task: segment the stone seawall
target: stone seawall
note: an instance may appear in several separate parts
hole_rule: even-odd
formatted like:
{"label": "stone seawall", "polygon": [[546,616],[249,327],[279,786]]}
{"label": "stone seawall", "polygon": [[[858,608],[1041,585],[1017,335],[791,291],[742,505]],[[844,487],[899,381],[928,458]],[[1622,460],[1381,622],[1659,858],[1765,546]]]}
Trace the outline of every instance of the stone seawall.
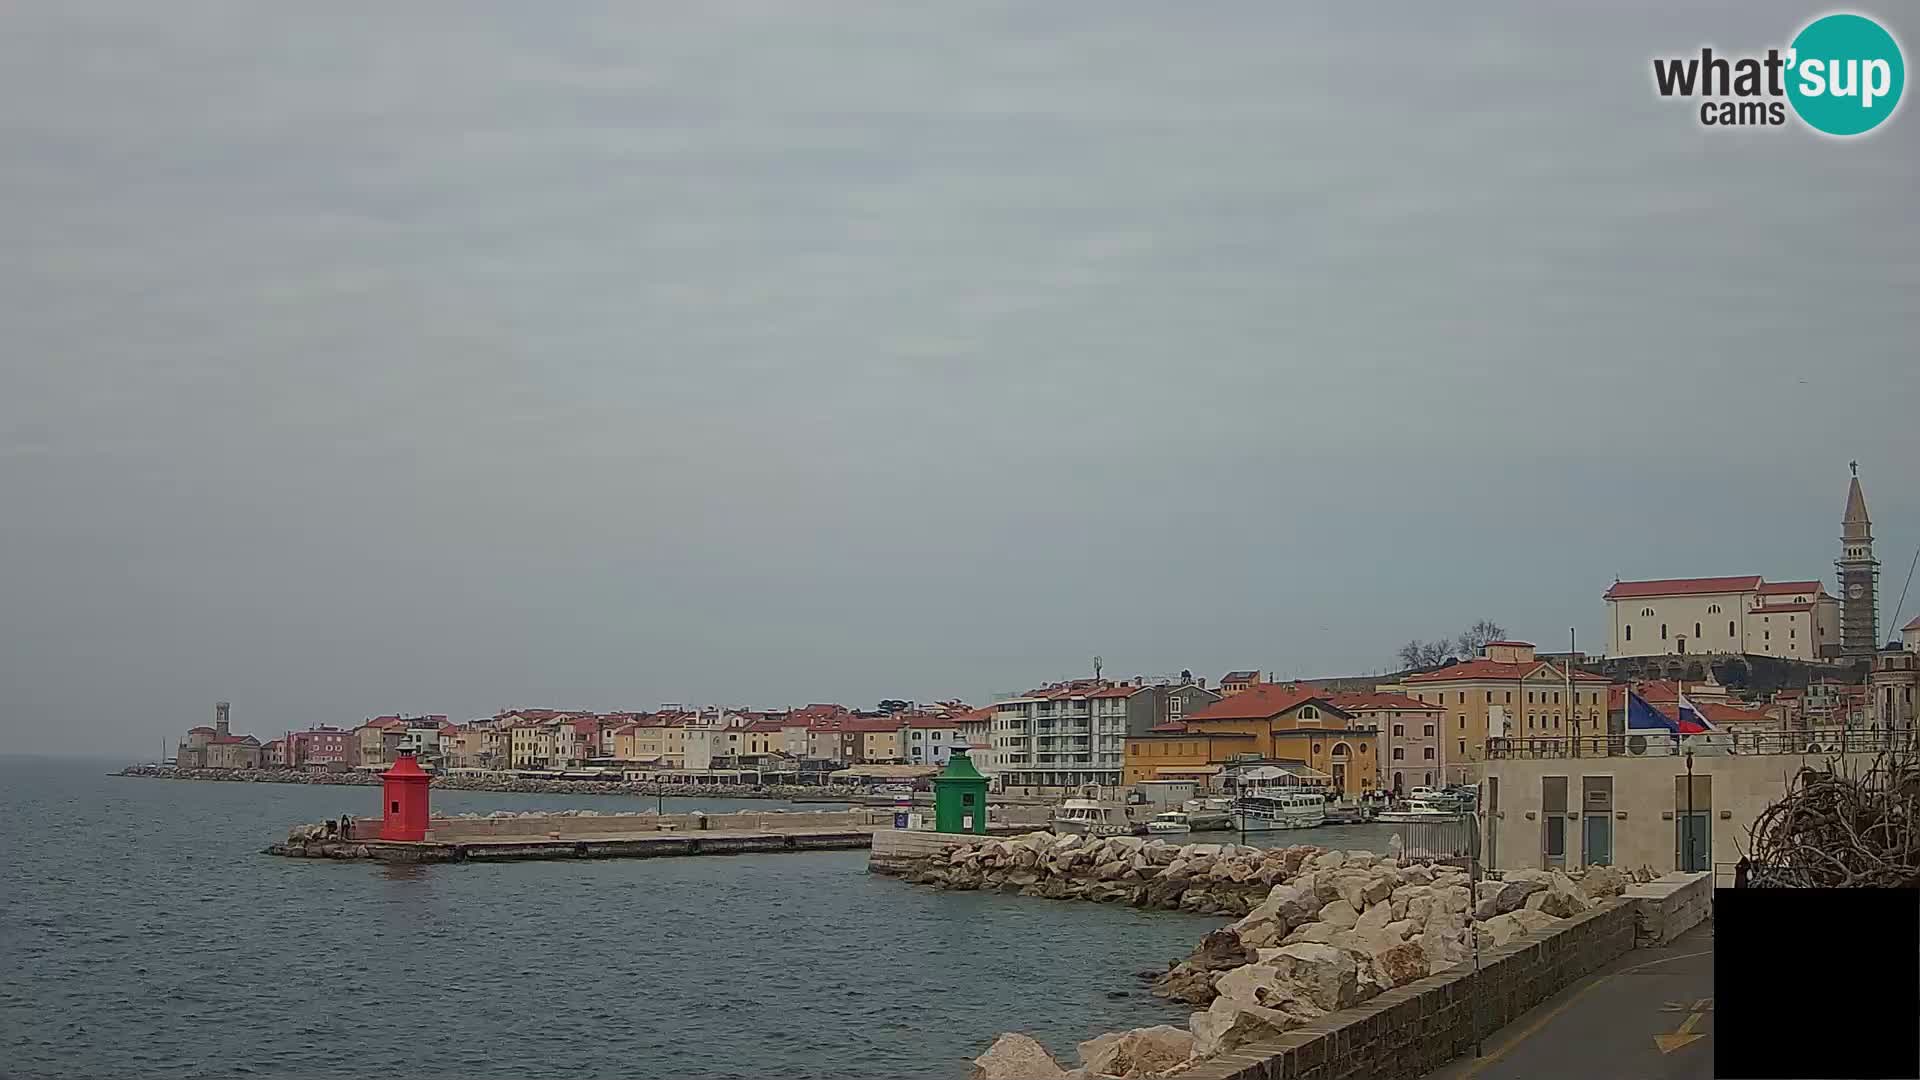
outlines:
{"label": "stone seawall", "polygon": [[[1184,1029],[1166,1026],[1102,1035],[1079,1046],[1083,1076],[1181,1076],[1228,1061],[1235,1076],[1249,1047],[1294,1031],[1347,1030],[1341,1014],[1441,973],[1457,975],[1475,954],[1500,957],[1508,944],[1562,929],[1616,906],[1627,879],[1613,870],[1596,870],[1577,880],[1559,872],[1519,869],[1499,880],[1473,881],[1465,868],[1444,863],[1298,846],[1278,850],[1121,837],[1098,839],[1033,833],[1007,839],[933,837],[889,851],[874,861],[911,882],[949,889],[991,889],[1050,899],[1079,899],[1242,916],[1230,926],[1207,933],[1187,957],[1162,971],[1140,972],[1158,996],[1199,1007]],[[1577,948],[1570,957],[1544,954],[1500,968],[1502,993],[1532,1001],[1552,991],[1542,987],[1584,963],[1596,948],[1631,948],[1634,920],[1630,913],[1564,940],[1560,950],[1598,933],[1609,945]],[[976,1060],[975,1080],[1058,1075],[1059,1066],[1028,1036],[1010,1032]],[[1259,1072],[1246,1075],[1352,1077],[1373,1075],[1357,1063],[1326,1072]],[[1342,1054],[1349,1052],[1350,1033],[1333,1037]],[[1413,995],[1386,998],[1371,1016]]]}
{"label": "stone seawall", "polygon": [[1180,1073],[1183,1080],[1328,1080],[1349,1077],[1379,1080],[1413,1080],[1472,1050],[1476,1037],[1506,1026],[1530,1008],[1634,947],[1638,902],[1615,899],[1549,928],[1524,933],[1503,944],[1483,949],[1477,974],[1470,966],[1455,967],[1388,990],[1359,1005],[1315,1019],[1277,1037],[1246,1044]]}

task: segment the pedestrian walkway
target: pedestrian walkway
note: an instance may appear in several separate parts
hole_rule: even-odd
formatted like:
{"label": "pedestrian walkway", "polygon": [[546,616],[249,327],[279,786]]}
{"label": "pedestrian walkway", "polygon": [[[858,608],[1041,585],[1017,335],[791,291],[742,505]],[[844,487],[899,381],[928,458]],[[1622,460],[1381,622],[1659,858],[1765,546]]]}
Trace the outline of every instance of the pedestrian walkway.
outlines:
{"label": "pedestrian walkway", "polygon": [[1460,1059],[1431,1074],[1434,1080],[1639,1080],[1706,1080],[1712,1076],[1713,996],[1713,934],[1711,920],[1687,932],[1667,947],[1633,950],[1532,1009],[1485,1040],[1483,1056]]}

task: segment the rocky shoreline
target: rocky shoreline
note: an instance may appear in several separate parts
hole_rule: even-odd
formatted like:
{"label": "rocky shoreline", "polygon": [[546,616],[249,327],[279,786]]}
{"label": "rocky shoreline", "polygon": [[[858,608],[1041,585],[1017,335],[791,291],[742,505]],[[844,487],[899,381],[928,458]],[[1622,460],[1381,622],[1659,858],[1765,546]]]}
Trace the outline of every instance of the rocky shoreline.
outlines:
{"label": "rocky shoreline", "polygon": [[1604,867],[1577,879],[1558,872],[1512,871],[1500,879],[1473,883],[1462,866],[1303,846],[1264,850],[1231,844],[1176,844],[1134,837],[1089,838],[1038,832],[964,845],[922,859],[902,874],[908,881],[948,889],[994,889],[1045,898],[1073,899],[1239,916],[1237,922],[1204,935],[1190,955],[1160,971],[1141,972],[1156,996],[1198,1007],[1184,1028],[1166,1025],[1103,1035],[1079,1044],[1080,1066],[1066,1070],[1036,1041],[1020,1032],[1003,1035],[973,1063],[972,1080],[1086,1080],[1172,1076],[1251,1041],[1267,1038],[1471,959],[1475,941],[1490,949],[1526,932],[1545,929],[1624,893],[1629,875]]}
{"label": "rocky shoreline", "polygon": [[[862,793],[860,788],[842,785],[823,786],[715,784],[695,785],[616,781],[520,779],[502,780],[465,776],[434,776],[430,784],[434,789],[533,794],[665,796],[787,800],[800,796],[842,796],[850,799]],[[377,774],[358,772],[334,772],[293,769],[186,769],[135,765],[120,770],[116,775],[163,779],[352,786],[377,786],[382,782]]]}

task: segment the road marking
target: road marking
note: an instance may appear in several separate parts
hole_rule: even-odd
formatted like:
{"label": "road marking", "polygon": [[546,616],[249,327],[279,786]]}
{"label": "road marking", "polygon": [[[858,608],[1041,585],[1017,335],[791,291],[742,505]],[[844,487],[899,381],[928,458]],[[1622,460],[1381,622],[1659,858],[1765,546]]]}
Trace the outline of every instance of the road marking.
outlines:
{"label": "road marking", "polygon": [[1568,1009],[1589,991],[1615,978],[1674,961],[1709,955],[1714,951],[1712,949],[1662,958],[1626,968],[1598,977],[1568,996],[1565,1000],[1534,1021],[1508,1041],[1477,1060],[1458,1076],[1455,1080],[1469,1080],[1542,1029]]}
{"label": "road marking", "polygon": [[[1691,1011],[1678,1029],[1674,1033],[1654,1036],[1655,1045],[1664,1056],[1674,1051],[1706,1037],[1706,1035],[1692,1033],[1703,1017],[1703,1011]],[[1705,1004],[1705,998],[1696,1006]]]}

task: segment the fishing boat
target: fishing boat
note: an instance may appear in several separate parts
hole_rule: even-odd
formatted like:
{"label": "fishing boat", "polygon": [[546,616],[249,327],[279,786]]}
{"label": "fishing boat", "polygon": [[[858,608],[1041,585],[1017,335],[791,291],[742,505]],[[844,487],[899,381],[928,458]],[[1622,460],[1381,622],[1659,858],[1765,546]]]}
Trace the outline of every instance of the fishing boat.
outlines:
{"label": "fishing boat", "polygon": [[1069,798],[1055,809],[1052,816],[1052,824],[1054,833],[1094,836],[1136,835],[1145,832],[1145,828],[1132,820],[1130,809],[1122,804],[1110,803],[1088,798]]}
{"label": "fishing boat", "polygon": [[1186,800],[1182,808],[1188,824],[1193,831],[1227,830],[1232,827],[1231,814],[1232,798],[1212,796]]}
{"label": "fishing boat", "polygon": [[1376,820],[1387,823],[1434,822],[1455,821],[1464,818],[1466,814],[1452,804],[1431,798],[1410,799],[1404,807],[1386,810],[1379,813]]}
{"label": "fishing boat", "polygon": [[1146,827],[1149,835],[1168,835],[1187,834],[1193,831],[1187,813],[1177,810],[1169,810],[1156,815],[1148,821]]}
{"label": "fishing boat", "polygon": [[1232,802],[1231,817],[1235,829],[1246,832],[1309,828],[1323,824],[1328,819],[1325,796],[1314,791],[1269,789],[1241,795]]}

